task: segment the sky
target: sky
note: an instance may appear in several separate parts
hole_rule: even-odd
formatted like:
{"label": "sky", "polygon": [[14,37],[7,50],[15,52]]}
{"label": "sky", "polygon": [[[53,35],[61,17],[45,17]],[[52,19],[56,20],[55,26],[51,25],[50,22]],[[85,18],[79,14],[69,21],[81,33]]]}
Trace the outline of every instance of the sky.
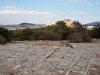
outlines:
{"label": "sky", "polygon": [[55,21],[67,19],[76,20],[80,21],[83,24],[88,23],[94,21],[100,20],[100,0],[0,0],[0,24],[17,24],[25,22],[31,23],[44,24],[50,22],[55,22]]}

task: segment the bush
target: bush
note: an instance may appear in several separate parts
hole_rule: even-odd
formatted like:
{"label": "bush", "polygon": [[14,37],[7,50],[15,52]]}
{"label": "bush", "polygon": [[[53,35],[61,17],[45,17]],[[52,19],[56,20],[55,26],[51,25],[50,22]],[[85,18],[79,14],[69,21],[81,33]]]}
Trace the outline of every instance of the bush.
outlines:
{"label": "bush", "polygon": [[72,32],[73,34],[74,29],[73,31],[73,28],[71,28],[67,27],[66,23],[63,21],[56,21],[58,22],[54,25],[48,26],[45,28],[49,31],[60,34],[61,35],[63,40],[65,40]]}
{"label": "bush", "polygon": [[1,27],[0,28],[0,35],[4,37],[8,42],[11,40],[11,32],[6,29],[5,29]]}
{"label": "bush", "polygon": [[48,31],[44,30],[46,31],[42,31],[42,33],[37,37],[39,41],[40,40],[61,40],[62,38],[62,36],[58,33]]}
{"label": "bush", "polygon": [[15,30],[10,32],[12,33],[12,38],[11,39],[15,41],[18,40],[16,41],[20,41],[22,36],[22,31],[20,30]]}
{"label": "bush", "polygon": [[6,39],[2,36],[0,34],[0,44],[6,44],[7,43]]}
{"label": "bush", "polygon": [[73,43],[77,43],[86,42],[92,42],[92,40],[91,36],[87,33],[82,33],[84,32],[80,33],[76,32],[78,33],[74,33],[68,37],[69,41]]}
{"label": "bush", "polygon": [[27,28],[27,29],[22,30],[22,33],[20,37],[21,40],[28,40],[32,39],[32,37],[33,33],[31,29]]}
{"label": "bush", "polygon": [[94,28],[90,31],[90,35],[94,38],[95,38],[99,39],[100,37],[100,26],[98,26]]}

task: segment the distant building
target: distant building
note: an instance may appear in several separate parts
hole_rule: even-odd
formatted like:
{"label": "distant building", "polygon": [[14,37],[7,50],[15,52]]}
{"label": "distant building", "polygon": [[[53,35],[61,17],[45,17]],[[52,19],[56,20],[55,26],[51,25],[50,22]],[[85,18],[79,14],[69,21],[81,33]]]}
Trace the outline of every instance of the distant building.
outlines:
{"label": "distant building", "polygon": [[69,19],[65,19],[64,21],[68,27],[72,27],[73,28],[74,27],[73,22],[73,21]]}
{"label": "distant building", "polygon": [[51,26],[56,24],[56,22],[50,22],[45,25],[47,26]]}
{"label": "distant building", "polygon": [[87,26],[87,29],[91,30],[91,29],[95,27],[93,26]]}
{"label": "distant building", "polygon": [[[73,22],[73,21],[69,19],[65,19],[64,21],[66,24],[66,26],[71,27],[73,28],[74,27]],[[45,25],[48,26],[48,25],[51,26],[56,24],[56,22],[50,22]]]}

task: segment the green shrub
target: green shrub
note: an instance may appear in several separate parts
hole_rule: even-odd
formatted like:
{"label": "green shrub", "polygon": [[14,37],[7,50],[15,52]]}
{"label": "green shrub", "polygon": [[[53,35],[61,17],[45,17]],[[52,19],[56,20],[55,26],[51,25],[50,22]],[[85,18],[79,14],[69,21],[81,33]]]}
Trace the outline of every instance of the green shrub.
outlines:
{"label": "green shrub", "polygon": [[30,38],[32,38],[33,33],[31,29],[27,28],[28,29],[23,29],[22,32],[19,37],[20,37],[20,40],[30,40]]}
{"label": "green shrub", "polygon": [[87,33],[82,33],[84,32],[78,33],[79,32],[71,34],[68,38],[70,41],[71,42],[75,43],[88,42],[92,42],[92,40],[91,36]]}
{"label": "green shrub", "polygon": [[98,26],[96,27],[91,30],[90,31],[90,35],[94,38],[95,38],[99,39],[100,37],[100,26]]}
{"label": "green shrub", "polygon": [[61,40],[62,38],[62,36],[58,33],[48,31],[44,30],[46,31],[42,31],[42,33],[37,37],[39,41],[40,40]]}
{"label": "green shrub", "polygon": [[55,33],[59,33],[62,37],[63,41],[64,40],[72,33],[73,33],[74,29],[73,31],[73,28],[67,27],[66,23],[63,21],[56,21],[58,22],[54,25],[48,26],[46,28],[47,30]]}
{"label": "green shrub", "polygon": [[6,39],[2,36],[0,34],[0,44],[6,44],[7,43]]}
{"label": "green shrub", "polygon": [[6,29],[5,29],[1,27],[0,28],[0,35],[4,37],[8,42],[11,40],[11,32]]}

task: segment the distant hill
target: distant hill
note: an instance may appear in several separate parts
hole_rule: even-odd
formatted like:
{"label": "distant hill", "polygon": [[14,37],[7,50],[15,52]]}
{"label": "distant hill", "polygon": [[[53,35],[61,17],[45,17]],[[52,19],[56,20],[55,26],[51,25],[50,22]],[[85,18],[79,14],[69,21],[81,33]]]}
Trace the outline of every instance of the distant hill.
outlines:
{"label": "distant hill", "polygon": [[9,30],[13,30],[24,29],[28,28],[33,29],[38,28],[45,27],[45,24],[39,24],[27,23],[21,23],[19,24],[7,25],[0,25],[0,27],[2,27]]}
{"label": "distant hill", "polygon": [[99,25],[100,27],[100,21],[96,21],[89,23],[83,25],[88,26],[95,26]]}
{"label": "distant hill", "polygon": [[22,23],[18,25],[25,26],[34,25],[36,24],[28,23]]}

